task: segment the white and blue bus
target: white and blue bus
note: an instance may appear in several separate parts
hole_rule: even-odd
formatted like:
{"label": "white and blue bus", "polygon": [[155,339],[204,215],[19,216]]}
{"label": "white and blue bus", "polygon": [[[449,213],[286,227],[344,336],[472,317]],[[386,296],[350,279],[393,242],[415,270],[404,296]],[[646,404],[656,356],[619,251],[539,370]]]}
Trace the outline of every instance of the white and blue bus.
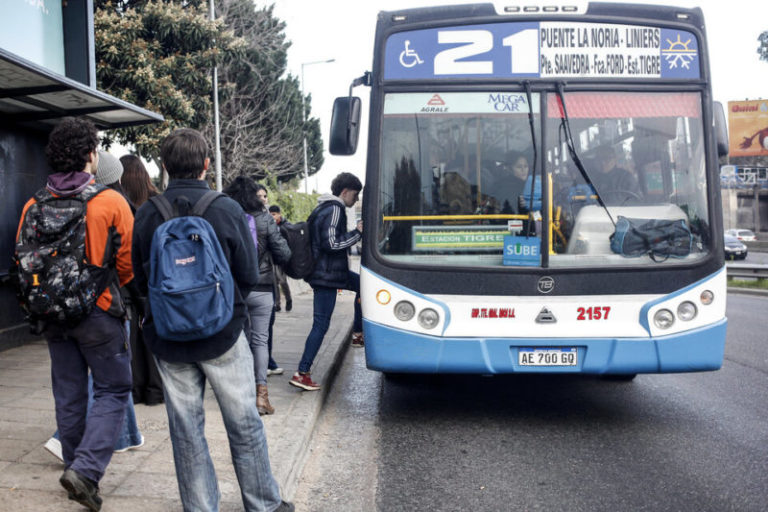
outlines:
{"label": "white and blue bus", "polygon": [[717,370],[722,364],[726,334],[726,274],[724,264],[718,157],[728,151],[722,107],[713,101],[702,10],[612,3],[577,6],[507,6],[490,3],[381,12],[378,17],[372,71],[353,81],[348,96],[336,99],[329,143],[332,154],[352,154],[356,150],[362,101],[352,95],[353,86],[370,85],[370,118],[363,214],[365,229],[360,275],[367,365],[371,369],[389,373],[473,373],[572,372],[632,379],[636,374]]}

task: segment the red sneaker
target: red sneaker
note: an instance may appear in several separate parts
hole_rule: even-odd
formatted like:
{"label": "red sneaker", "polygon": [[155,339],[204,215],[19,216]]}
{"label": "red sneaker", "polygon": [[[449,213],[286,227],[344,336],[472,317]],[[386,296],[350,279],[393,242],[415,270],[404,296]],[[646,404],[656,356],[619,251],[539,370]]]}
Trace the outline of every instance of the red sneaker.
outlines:
{"label": "red sneaker", "polygon": [[351,340],[351,343],[352,347],[364,347],[364,337],[362,332],[357,332],[359,333],[353,333]]}
{"label": "red sneaker", "polygon": [[315,391],[320,389],[320,385],[311,380],[309,373],[303,374],[296,372],[290,380],[289,383],[290,384],[308,391]]}

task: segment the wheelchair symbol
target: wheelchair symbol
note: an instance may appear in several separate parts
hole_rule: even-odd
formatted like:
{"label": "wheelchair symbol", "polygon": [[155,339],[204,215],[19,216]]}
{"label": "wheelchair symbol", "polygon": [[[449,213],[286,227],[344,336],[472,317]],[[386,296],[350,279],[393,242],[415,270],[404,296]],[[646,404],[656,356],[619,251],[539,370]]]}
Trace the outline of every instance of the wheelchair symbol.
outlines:
{"label": "wheelchair symbol", "polygon": [[418,64],[423,64],[423,60],[419,58],[418,54],[410,48],[410,41],[406,39],[405,44],[405,49],[401,52],[399,56],[399,60],[402,66],[409,68],[413,67]]}

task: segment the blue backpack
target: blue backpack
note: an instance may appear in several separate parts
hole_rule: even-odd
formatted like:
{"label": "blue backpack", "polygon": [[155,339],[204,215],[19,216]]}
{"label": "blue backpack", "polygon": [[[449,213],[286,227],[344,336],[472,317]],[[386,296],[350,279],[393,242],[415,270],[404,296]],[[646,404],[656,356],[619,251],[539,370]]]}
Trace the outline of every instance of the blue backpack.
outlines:
{"label": "blue backpack", "polygon": [[203,214],[213,201],[223,195],[215,191],[208,191],[193,205],[189,215],[179,216],[178,212],[162,194],[149,199],[165,219],[153,235],[150,252],[149,305],[158,336],[165,339],[177,341],[197,340],[209,337],[221,331],[233,317],[234,284],[229,265],[212,226],[203,218]]}

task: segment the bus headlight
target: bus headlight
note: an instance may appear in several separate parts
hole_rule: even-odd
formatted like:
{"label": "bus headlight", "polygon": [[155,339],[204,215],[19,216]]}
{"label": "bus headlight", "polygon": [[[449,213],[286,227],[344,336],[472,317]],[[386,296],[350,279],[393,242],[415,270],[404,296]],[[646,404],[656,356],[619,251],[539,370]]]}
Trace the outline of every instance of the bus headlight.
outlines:
{"label": "bus headlight", "polygon": [[413,304],[407,301],[399,301],[394,307],[394,314],[399,320],[404,321],[408,321],[414,317],[415,313],[415,308]]}
{"label": "bus headlight", "polygon": [[677,316],[683,321],[689,321],[695,318],[697,314],[697,309],[694,303],[689,301],[685,301],[680,304],[677,309]]}
{"label": "bus headlight", "polygon": [[714,298],[714,294],[712,291],[708,290],[703,290],[705,291],[702,291],[700,296],[700,300],[703,305],[709,305],[713,302]]}
{"label": "bus headlight", "polygon": [[431,329],[435,328],[438,324],[440,319],[439,315],[436,310],[429,308],[421,310],[418,316],[418,322],[421,327],[425,329]]}
{"label": "bus headlight", "polygon": [[661,309],[655,313],[654,318],[654,323],[658,328],[663,329],[667,329],[671,327],[674,323],[675,319],[673,314],[670,310],[666,309]]}

